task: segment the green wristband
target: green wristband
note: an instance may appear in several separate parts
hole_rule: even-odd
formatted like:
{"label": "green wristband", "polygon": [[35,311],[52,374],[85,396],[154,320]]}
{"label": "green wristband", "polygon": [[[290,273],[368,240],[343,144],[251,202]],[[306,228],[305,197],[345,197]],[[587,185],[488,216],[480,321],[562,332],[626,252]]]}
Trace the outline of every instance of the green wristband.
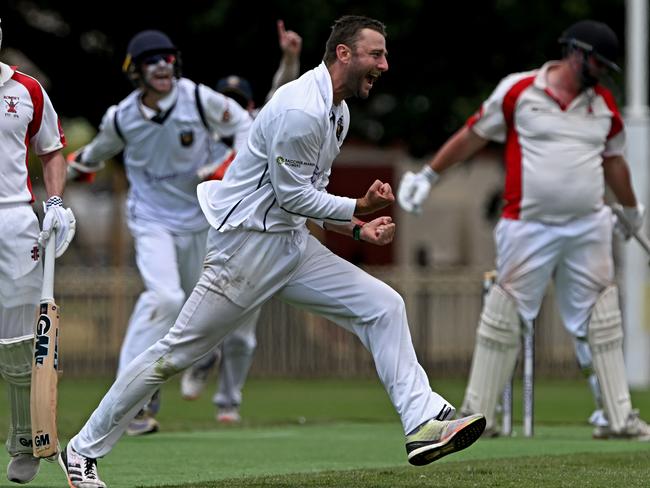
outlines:
{"label": "green wristband", "polygon": [[354,240],[359,241],[361,240],[361,229],[363,225],[356,224],[353,228],[352,235]]}

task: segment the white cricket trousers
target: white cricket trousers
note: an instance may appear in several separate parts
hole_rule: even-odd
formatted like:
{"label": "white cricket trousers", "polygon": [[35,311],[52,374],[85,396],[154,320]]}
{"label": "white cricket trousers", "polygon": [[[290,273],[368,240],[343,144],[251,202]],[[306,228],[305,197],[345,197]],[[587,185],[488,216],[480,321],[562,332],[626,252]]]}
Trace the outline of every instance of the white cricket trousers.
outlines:
{"label": "white cricket trousers", "polygon": [[533,221],[501,219],[495,229],[495,237],[497,252],[497,283],[516,300],[520,315],[529,325],[537,316],[549,281],[553,278],[555,285],[555,297],[559,312],[566,329],[575,337],[582,338],[586,337],[592,309],[603,290],[613,282],[614,274],[612,252],[612,216],[610,208],[606,206],[595,213],[575,219],[563,225],[551,225]]}
{"label": "white cricket trousers", "polygon": [[136,357],[166,334],[178,315],[187,297],[199,279],[206,250],[207,229],[194,232],[175,234],[159,224],[139,219],[129,221],[129,228],[134,238],[136,251],[136,263],[145,287],[138,299],[131,315],[120,353],[118,373]]}
{"label": "white cricket trousers", "polygon": [[331,252],[303,229],[289,232],[272,233],[238,230],[220,233],[211,228],[208,239],[208,253],[202,275],[175,323],[166,336],[144,352],[125,368],[81,430],[71,441],[72,448],[84,456],[96,458],[106,455],[120,438],[129,422],[160,385],[207,353],[231,331],[245,322],[267,300],[275,295],[289,303],[319,314],[357,335],[373,356],[378,374],[401,420],[406,433],[439,414],[444,407],[452,405],[431,389],[426,374],[419,364],[412,344],[403,301],[399,294],[387,285]]}

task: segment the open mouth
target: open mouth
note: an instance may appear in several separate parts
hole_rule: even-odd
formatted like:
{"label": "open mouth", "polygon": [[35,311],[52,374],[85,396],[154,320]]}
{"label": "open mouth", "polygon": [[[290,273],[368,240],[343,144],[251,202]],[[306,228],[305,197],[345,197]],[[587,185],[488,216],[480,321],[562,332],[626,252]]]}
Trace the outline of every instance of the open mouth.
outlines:
{"label": "open mouth", "polygon": [[159,71],[154,73],[153,76],[154,79],[165,80],[171,78],[172,74],[169,70],[165,70],[163,71]]}
{"label": "open mouth", "polygon": [[368,84],[372,87],[375,81],[379,78],[380,74],[378,73],[368,73],[365,78]]}

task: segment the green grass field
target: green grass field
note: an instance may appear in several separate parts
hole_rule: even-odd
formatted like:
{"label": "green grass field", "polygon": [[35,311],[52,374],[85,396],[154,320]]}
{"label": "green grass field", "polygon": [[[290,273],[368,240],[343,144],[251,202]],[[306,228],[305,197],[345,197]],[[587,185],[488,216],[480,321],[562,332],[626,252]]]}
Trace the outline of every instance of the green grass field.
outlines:
{"label": "green grass field", "polygon": [[[110,488],[156,487],[161,486],[183,488],[216,487],[240,488],[247,487],[519,487],[601,487],[622,486],[629,487],[650,487],[650,443],[592,440],[586,420],[592,409],[591,400],[586,384],[574,381],[536,382],[536,438],[481,439],[467,450],[422,468],[411,467],[406,461],[401,426],[381,386],[374,380],[252,380],[246,386],[243,413],[245,420],[241,427],[220,427],[214,420],[209,390],[199,402],[185,402],[179,397],[177,381],[166,385],[163,392],[163,409],[159,417],[163,431],[155,435],[136,438],[123,438],[109,455],[100,461],[100,474]],[[71,380],[64,378],[60,385],[59,420],[61,437],[66,441],[82,425],[111,381]],[[55,464],[44,463],[41,472],[29,487],[66,487],[64,475]],[[434,388],[456,404],[461,402],[463,385],[461,381],[434,382]],[[633,393],[634,405],[650,418],[650,392]],[[515,430],[521,433],[519,391],[515,389]],[[5,402],[0,407],[0,423],[8,422]],[[0,478],[0,486],[17,486]],[[6,464],[7,454],[2,452],[0,463]]]}

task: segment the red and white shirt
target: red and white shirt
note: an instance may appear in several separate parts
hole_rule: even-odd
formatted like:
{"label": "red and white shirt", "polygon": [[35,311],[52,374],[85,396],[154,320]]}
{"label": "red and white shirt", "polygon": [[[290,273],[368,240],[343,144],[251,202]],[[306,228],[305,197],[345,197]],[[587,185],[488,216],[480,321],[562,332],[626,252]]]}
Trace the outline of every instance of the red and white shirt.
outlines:
{"label": "red and white shirt", "polygon": [[467,124],[478,136],[505,144],[505,181],[504,196],[505,204],[502,216],[509,219],[533,220],[553,224],[561,224],[599,210],[603,205],[605,187],[602,164],[604,157],[623,155],[625,143],[625,133],[622,119],[613,96],[608,90],[600,85],[582,92],[567,106],[562,106],[551,94],[547,85],[547,71],[558,62],[548,62],[538,70],[510,75],[502,80],[477,113],[468,119]]}
{"label": "red and white shirt", "polygon": [[33,78],[18,71],[4,63],[0,63],[0,137],[0,169],[2,177],[0,181],[0,204],[29,203],[34,200],[27,165],[29,145],[39,156],[48,154],[65,146],[65,138],[57,115],[47,94],[39,83]]}

